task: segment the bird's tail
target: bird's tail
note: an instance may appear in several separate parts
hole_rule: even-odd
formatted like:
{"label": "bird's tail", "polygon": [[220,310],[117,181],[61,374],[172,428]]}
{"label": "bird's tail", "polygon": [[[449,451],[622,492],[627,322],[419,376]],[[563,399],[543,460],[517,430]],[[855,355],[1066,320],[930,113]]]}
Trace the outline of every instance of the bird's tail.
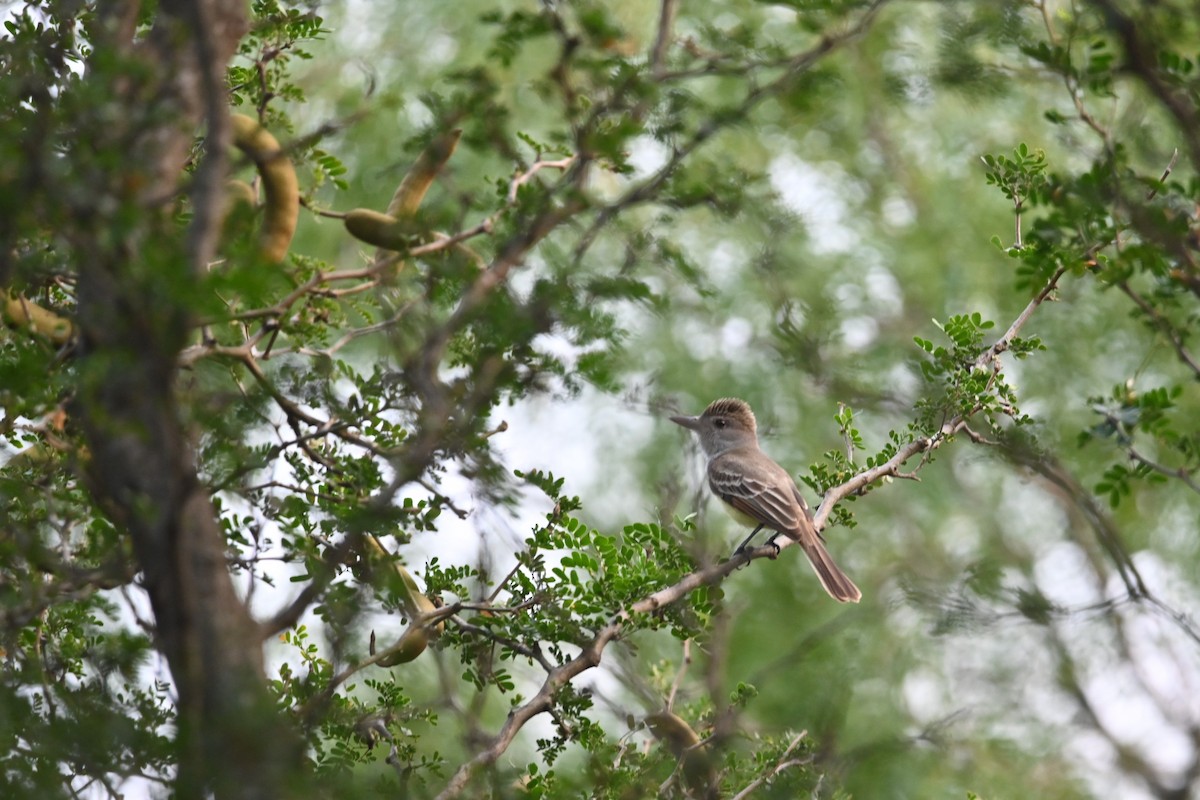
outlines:
{"label": "bird's tail", "polygon": [[800,537],[799,542],[822,585],[829,595],[839,602],[860,602],[861,592],[846,574],[838,567],[817,536]]}

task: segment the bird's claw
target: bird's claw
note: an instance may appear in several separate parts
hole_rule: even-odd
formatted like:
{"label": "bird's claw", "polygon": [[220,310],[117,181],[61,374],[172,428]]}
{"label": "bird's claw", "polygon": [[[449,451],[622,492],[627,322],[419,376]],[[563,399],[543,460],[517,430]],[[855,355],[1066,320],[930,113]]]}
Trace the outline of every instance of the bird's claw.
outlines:
{"label": "bird's claw", "polygon": [[[767,557],[773,560],[777,558],[781,551],[781,547],[773,541],[769,541],[763,545],[773,547],[774,552]],[[734,559],[745,554],[749,548],[743,545],[735,549],[729,559]],[[744,564],[737,568],[739,569],[746,565]],[[747,559],[747,565],[750,559]]]}

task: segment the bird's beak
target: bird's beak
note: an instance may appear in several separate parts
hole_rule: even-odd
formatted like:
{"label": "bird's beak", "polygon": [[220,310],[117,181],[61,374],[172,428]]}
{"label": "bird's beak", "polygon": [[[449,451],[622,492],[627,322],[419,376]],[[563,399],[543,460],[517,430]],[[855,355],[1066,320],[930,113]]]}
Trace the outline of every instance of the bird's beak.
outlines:
{"label": "bird's beak", "polygon": [[694,431],[698,431],[700,427],[700,417],[674,416],[669,418],[674,422],[684,427]]}

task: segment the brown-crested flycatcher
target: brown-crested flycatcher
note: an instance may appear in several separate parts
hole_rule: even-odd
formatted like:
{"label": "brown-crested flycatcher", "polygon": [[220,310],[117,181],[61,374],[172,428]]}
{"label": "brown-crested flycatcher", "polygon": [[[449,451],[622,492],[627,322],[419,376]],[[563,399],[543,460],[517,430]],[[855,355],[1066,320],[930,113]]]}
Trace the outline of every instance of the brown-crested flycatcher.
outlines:
{"label": "brown-crested flycatcher", "polygon": [[775,537],[781,533],[795,540],[803,549],[825,590],[838,602],[859,602],[862,593],[832,560],[811,520],[809,509],[790,474],[762,451],[757,442],[755,417],[749,405],[740,399],[725,398],[713,401],[699,417],[671,416],[672,421],[697,433],[708,460],[707,471],[710,487],[734,518],[744,523],[757,526],[734,552],[739,554],[758,531],[765,527],[776,532],[766,544],[773,544]]}

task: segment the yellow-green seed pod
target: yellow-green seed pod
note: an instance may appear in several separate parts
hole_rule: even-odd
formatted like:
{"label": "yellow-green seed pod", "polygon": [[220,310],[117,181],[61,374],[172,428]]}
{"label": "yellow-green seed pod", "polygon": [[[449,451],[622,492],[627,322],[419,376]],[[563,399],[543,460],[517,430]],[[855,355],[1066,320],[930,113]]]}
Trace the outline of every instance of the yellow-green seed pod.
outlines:
{"label": "yellow-green seed pod", "polygon": [[0,296],[4,303],[0,307],[0,318],[11,327],[28,330],[45,338],[56,345],[66,344],[72,336],[73,327],[70,321],[9,290]]}
{"label": "yellow-green seed pod", "polygon": [[682,761],[683,782],[695,796],[702,797],[708,796],[716,786],[718,778],[708,748],[701,744],[701,739],[685,721],[674,713],[665,710],[646,716],[647,726],[657,739],[663,742],[676,758]]}
{"label": "yellow-green seed pod", "polygon": [[434,139],[422,152],[400,184],[387,208],[387,216],[402,220],[410,218],[414,215],[428,190],[455,150],[462,135],[461,129],[454,129]]}
{"label": "yellow-green seed pod", "polygon": [[253,188],[247,182],[235,179],[232,179],[226,182],[226,196],[229,201],[231,211],[238,206],[245,205],[254,208],[257,203],[257,197]]}
{"label": "yellow-green seed pod", "polygon": [[429,638],[426,632],[420,629],[410,630],[404,634],[399,643],[400,647],[394,652],[376,662],[380,667],[391,667],[413,661],[425,651],[428,645]]}
{"label": "yellow-green seed pod", "polygon": [[[400,579],[400,600],[410,618],[414,619],[421,614],[426,614],[435,610],[438,606],[421,592],[413,576],[401,565],[395,562],[395,557],[386,550],[373,535],[367,535],[365,539],[366,545],[376,557],[389,561]],[[443,631],[445,626],[444,621],[440,621],[436,624],[428,628],[435,636]]]}
{"label": "yellow-green seed pod", "polygon": [[[413,577],[403,566],[395,565],[396,570],[401,578],[408,595],[406,606],[410,614],[427,614],[437,609],[436,605],[425,595],[419,589]],[[441,633],[444,629],[445,625],[444,621],[440,621],[429,628],[437,633]]]}
{"label": "yellow-green seed pod", "polygon": [[265,201],[264,219],[260,237],[260,249],[264,258],[272,262],[283,261],[294,234],[299,214],[299,186],[294,167],[275,138],[253,118],[239,114],[231,114],[231,120],[235,143],[255,164],[262,179]]}
{"label": "yellow-green seed pod", "polygon": [[346,213],[343,220],[346,230],[357,239],[383,249],[401,251],[407,249],[409,238],[404,227],[394,217],[369,209],[358,208]]}
{"label": "yellow-green seed pod", "polygon": [[670,711],[663,711],[647,715],[645,719],[648,727],[655,737],[663,741],[676,756],[681,756],[689,749],[699,744],[700,738],[686,721]]}

